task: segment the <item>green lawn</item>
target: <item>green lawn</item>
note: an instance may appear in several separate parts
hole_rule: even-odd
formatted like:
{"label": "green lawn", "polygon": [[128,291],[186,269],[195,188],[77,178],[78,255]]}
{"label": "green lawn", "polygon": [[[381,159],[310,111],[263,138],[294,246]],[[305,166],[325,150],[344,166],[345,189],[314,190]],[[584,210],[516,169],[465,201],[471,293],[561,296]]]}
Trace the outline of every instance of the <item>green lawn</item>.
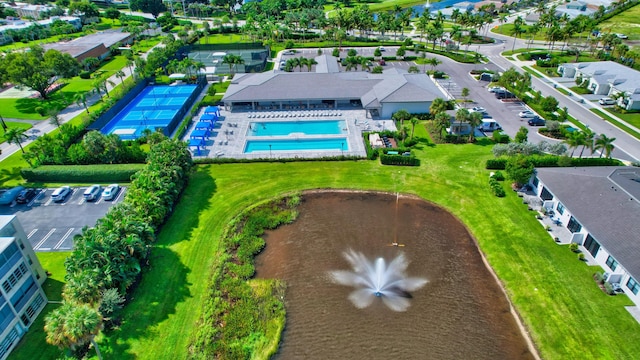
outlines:
{"label": "green lawn", "polygon": [[[60,305],[56,303],[49,303],[34,322],[31,326],[29,330],[18,345],[12,352],[8,359],[16,360],[47,359],[55,359],[61,356],[63,352],[56,347],[46,344],[46,335],[44,331],[44,319],[48,313]],[[61,290],[64,283],[65,270],[64,265],[64,261],[70,252],[38,252],[36,254],[43,268],[51,274],[43,284],[43,288],[47,296],[48,300],[56,302],[61,301]],[[39,346],[34,346],[34,344],[42,344]]]}
{"label": "green lawn", "polygon": [[[621,123],[612,117],[611,117],[609,112],[602,111],[599,109],[592,108],[591,111],[600,116],[606,121],[610,122],[629,134],[640,140],[640,133],[639,133],[625,125]],[[616,113],[617,116],[623,118],[621,114]],[[626,115],[638,115],[636,114],[623,114]]]}
{"label": "green lawn", "polygon": [[638,27],[638,20],[640,17],[640,6],[637,5],[603,22],[598,25],[601,30],[606,33],[610,32],[617,33],[623,33],[627,35],[630,40],[640,40],[640,27]]}
{"label": "green lawn", "polygon": [[495,198],[487,186],[488,171],[484,170],[484,161],[491,157],[491,147],[487,142],[476,145],[440,145],[432,147],[423,142],[416,153],[423,164],[417,168],[382,166],[373,161],[236,164],[199,166],[169,222],[163,227],[142,281],[132,295],[133,300],[125,311],[125,320],[120,329],[104,337],[100,345],[106,358],[131,359],[167,359],[184,358],[200,312],[211,267],[218,265],[219,239],[224,228],[236,214],[255,203],[287,193],[306,189],[325,188],[393,191],[414,194],[442,205],[464,221],[478,241],[484,253],[505,286],[510,297],[525,323],[544,359],[562,359],[584,357],[587,348],[591,357],[602,359],[632,358],[640,349],[640,328],[623,307],[632,303],[624,296],[606,296],[590,277],[596,269],[587,266],[565,247],[558,246],[514,193],[509,192],[506,198]]}
{"label": "green lawn", "polygon": [[632,125],[637,128],[640,128],[640,113],[621,113],[617,111],[613,110],[609,111],[612,113],[623,120],[631,125]]}

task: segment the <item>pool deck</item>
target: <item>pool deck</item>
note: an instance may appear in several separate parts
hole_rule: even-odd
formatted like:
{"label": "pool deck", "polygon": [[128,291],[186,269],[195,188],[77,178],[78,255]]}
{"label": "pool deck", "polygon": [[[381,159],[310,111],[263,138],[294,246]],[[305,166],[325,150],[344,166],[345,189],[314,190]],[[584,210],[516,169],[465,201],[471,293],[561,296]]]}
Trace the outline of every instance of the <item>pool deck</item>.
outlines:
{"label": "pool deck", "polygon": [[[219,119],[204,148],[198,155],[195,149],[191,149],[194,158],[232,158],[245,159],[268,158],[310,158],[343,156],[367,156],[361,132],[370,131],[396,130],[393,120],[374,120],[366,118],[366,113],[364,109],[341,108],[323,112],[303,111],[285,111],[231,112],[221,109]],[[248,153],[244,153],[249,124],[253,122],[286,121],[294,121],[297,120],[305,121],[320,120],[345,120],[347,132],[348,151],[324,150],[277,151],[263,151]],[[202,108],[193,119],[193,123],[186,133],[184,139],[189,139],[204,110]],[[323,138],[323,136],[312,135],[308,138]],[[282,136],[272,137],[278,139],[287,138]],[[327,135],[326,139],[337,135]],[[267,136],[259,139],[271,138]]]}

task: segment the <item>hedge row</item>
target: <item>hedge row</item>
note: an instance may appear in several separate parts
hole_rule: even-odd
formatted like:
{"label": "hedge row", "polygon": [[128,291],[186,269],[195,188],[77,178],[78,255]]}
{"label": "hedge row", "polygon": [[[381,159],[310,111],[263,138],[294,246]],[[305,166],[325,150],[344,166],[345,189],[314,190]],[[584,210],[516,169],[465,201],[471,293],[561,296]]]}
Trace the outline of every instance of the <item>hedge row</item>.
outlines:
{"label": "hedge row", "polygon": [[[570,158],[565,156],[547,155],[534,155],[529,157],[535,168],[536,167],[575,167],[598,166],[623,166],[624,164],[620,161],[616,159],[606,158]],[[508,158],[499,158],[495,159],[489,159],[486,163],[486,169],[493,170],[503,170],[505,169]]]}
{"label": "hedge row", "polygon": [[389,165],[410,166],[420,166],[420,160],[413,156],[393,155],[381,154],[380,157],[381,163],[384,165]]}
{"label": "hedge row", "polygon": [[51,165],[41,166],[35,169],[27,168],[21,170],[21,176],[29,182],[54,183],[60,183],[64,182],[73,183],[114,183],[123,182],[127,183],[131,181],[131,176],[143,168],[146,164],[118,164],[116,165],[77,165],[73,166]]}

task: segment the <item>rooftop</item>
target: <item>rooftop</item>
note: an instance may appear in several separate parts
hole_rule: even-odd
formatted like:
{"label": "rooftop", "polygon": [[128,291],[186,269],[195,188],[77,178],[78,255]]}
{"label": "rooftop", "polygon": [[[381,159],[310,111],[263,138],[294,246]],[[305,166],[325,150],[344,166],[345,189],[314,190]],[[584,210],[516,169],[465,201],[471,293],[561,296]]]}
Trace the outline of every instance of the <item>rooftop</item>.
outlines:
{"label": "rooftop", "polygon": [[640,279],[640,244],[638,240],[640,229],[640,168],[630,167],[582,167],[578,168],[542,168],[536,169],[538,178],[543,182],[550,192],[570,210],[573,215],[589,232],[635,279]]}
{"label": "rooftop", "polygon": [[627,92],[631,94],[640,92],[640,72],[628,67],[613,61],[602,61],[600,62],[566,63],[561,65],[566,68],[575,68],[581,72],[590,76],[600,76],[595,80],[601,81],[601,79],[605,79],[619,90]]}

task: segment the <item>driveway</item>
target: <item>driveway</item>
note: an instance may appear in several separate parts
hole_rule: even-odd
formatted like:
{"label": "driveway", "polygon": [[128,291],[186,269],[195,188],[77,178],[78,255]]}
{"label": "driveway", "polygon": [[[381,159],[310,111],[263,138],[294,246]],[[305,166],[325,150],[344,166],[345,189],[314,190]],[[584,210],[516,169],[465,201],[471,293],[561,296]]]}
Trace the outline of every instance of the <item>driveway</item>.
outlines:
{"label": "driveway", "polygon": [[70,251],[73,247],[73,237],[82,232],[82,227],[94,227],[97,220],[103,217],[108,212],[109,208],[123,199],[126,189],[122,188],[113,201],[106,201],[101,198],[93,202],[86,202],[83,196],[86,187],[72,188],[72,192],[63,202],[57,203],[52,201],[51,195],[55,189],[42,189],[38,195],[30,202],[26,204],[15,204],[0,207],[0,215],[16,215],[23,226],[28,239],[35,251]]}

